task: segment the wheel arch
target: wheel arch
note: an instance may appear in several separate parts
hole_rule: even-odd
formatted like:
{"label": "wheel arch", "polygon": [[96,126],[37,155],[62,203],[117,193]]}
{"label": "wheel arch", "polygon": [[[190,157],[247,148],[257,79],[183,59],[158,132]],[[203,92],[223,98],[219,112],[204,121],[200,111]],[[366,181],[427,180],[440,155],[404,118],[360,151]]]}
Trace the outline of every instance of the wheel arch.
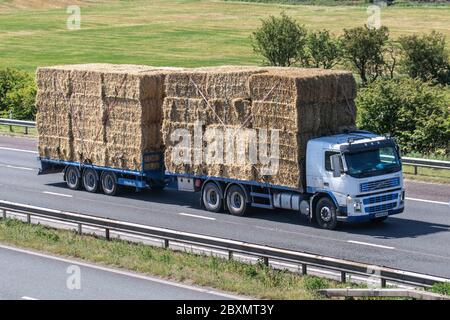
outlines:
{"label": "wheel arch", "polygon": [[336,198],[330,191],[322,190],[321,191],[317,191],[310,199],[310,219],[313,219],[315,213],[316,207],[317,202],[322,198],[325,197],[329,198],[334,204],[336,207],[336,209],[340,209]]}

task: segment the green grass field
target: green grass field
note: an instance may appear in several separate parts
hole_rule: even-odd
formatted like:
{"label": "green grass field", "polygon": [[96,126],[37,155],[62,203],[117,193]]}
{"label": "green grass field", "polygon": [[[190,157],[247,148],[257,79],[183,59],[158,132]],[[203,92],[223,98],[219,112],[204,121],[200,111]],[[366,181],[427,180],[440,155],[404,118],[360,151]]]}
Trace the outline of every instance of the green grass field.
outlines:
{"label": "green grass field", "polygon": [[[261,59],[252,52],[249,36],[260,24],[260,19],[284,11],[308,27],[318,29],[327,28],[338,34],[345,28],[364,25],[368,16],[365,6],[316,6],[214,1],[201,0],[107,1],[59,1],[59,9],[51,0],[0,0],[0,67],[15,67],[33,72],[37,66],[73,63],[101,62],[181,66],[194,66],[232,64],[259,64]],[[450,6],[436,7],[419,7],[391,7],[383,9],[381,15],[382,23],[390,28],[394,38],[402,34],[411,34],[417,32],[428,32],[434,29],[445,34],[450,38]],[[75,3],[81,6],[81,30],[68,30],[65,25],[69,15],[66,11],[66,5]]]}

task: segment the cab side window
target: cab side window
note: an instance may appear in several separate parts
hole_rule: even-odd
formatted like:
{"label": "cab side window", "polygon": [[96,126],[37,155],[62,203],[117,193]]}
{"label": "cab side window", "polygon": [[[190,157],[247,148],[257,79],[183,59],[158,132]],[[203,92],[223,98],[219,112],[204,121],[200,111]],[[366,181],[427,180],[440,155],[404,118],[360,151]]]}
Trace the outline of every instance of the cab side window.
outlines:
{"label": "cab side window", "polygon": [[325,151],[325,168],[326,170],[331,172],[332,171],[331,164],[331,157],[332,155],[339,154],[339,152],[333,151]]}

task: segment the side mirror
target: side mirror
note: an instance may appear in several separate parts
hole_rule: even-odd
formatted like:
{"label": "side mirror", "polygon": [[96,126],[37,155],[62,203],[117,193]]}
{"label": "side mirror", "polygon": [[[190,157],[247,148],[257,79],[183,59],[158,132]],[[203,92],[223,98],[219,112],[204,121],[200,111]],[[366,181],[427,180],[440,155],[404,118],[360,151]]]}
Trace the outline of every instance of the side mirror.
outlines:
{"label": "side mirror", "polygon": [[331,163],[331,168],[333,171],[333,177],[340,177],[342,173],[341,164],[341,157],[339,154],[335,154],[330,157]]}

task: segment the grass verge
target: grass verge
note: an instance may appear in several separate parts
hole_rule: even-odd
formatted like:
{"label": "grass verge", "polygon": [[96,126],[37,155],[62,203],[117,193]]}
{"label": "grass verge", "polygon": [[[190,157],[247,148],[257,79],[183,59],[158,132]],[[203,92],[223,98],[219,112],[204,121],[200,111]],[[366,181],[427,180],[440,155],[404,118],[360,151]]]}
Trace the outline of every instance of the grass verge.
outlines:
{"label": "grass verge", "polygon": [[403,171],[405,179],[421,181],[429,182],[434,183],[439,183],[450,184],[450,170],[442,169],[425,168],[419,167],[417,169],[417,175],[414,174],[414,166],[404,165],[403,167]]}
{"label": "grass verge", "polygon": [[1,219],[0,224],[0,242],[20,247],[24,247],[57,255],[71,257],[105,265],[116,267],[186,283],[215,288],[237,294],[264,299],[319,299],[324,298],[317,293],[318,289],[349,286],[325,279],[311,276],[301,276],[292,272],[275,270],[267,267],[260,263],[255,265],[234,261],[229,261],[216,257],[199,255],[186,252],[178,252],[142,244],[132,243],[117,239],[109,241],[105,239],[88,235],[79,235],[74,232],[49,228],[41,225],[30,225],[14,219]]}
{"label": "grass verge", "polygon": [[37,135],[37,131],[36,128],[28,128],[28,134],[25,134],[25,129],[24,127],[14,126],[11,127],[7,125],[0,125],[0,134],[4,135],[19,136],[24,136],[29,137],[27,136],[33,137]]}

